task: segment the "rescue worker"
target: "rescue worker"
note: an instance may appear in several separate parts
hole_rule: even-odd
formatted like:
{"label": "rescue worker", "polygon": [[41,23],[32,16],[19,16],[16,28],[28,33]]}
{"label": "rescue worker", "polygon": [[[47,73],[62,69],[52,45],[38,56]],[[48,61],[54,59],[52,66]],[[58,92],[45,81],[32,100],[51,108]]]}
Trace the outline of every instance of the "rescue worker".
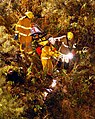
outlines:
{"label": "rescue worker", "polygon": [[59,47],[59,51],[63,54],[68,54],[69,52],[73,52],[74,54],[74,34],[72,32],[68,32],[65,38],[59,41],[63,42],[62,43],[60,49]]}
{"label": "rescue worker", "polygon": [[[67,35],[64,35],[60,37],[55,37],[57,38],[50,37],[49,40],[52,45],[55,45],[57,41],[62,43],[60,44],[63,45],[66,49],[67,52],[67,48],[69,50],[68,48],[71,48],[73,44],[74,38],[74,36],[72,32],[68,32]],[[65,53],[64,49],[63,52]]]}
{"label": "rescue worker", "polygon": [[34,18],[34,16],[32,12],[28,11],[29,12],[25,12],[25,16],[19,19],[19,20],[16,25],[15,38],[15,39],[19,38],[20,45],[20,49],[21,53],[23,51],[30,53],[32,52],[32,36],[30,36],[36,33],[41,33],[41,32],[33,22],[32,24],[32,22]]}
{"label": "rescue worker", "polygon": [[59,41],[63,42],[62,43],[60,49],[59,47],[59,51],[63,54],[68,54],[72,49],[73,48],[74,36],[72,32],[68,32],[65,38]]}
{"label": "rescue worker", "polygon": [[[64,56],[62,60],[63,60],[64,68],[65,69],[67,69],[65,70],[69,69],[70,63],[70,59],[68,58],[73,58],[74,53],[75,55],[73,47],[74,40],[74,36],[72,32],[68,32],[65,39],[64,38],[62,42],[61,40],[62,43],[59,49],[59,53],[60,51],[63,55],[64,53]],[[67,58],[67,56],[70,52],[72,56],[68,56]],[[59,63],[60,65],[60,62]],[[61,64],[62,66],[62,63]]]}
{"label": "rescue worker", "polygon": [[[64,62],[64,69],[67,69],[69,66],[69,58],[68,60],[66,55],[71,52],[73,54],[75,54],[73,47],[74,45],[74,36],[72,32],[68,32],[67,35],[64,35],[60,37],[54,38],[52,37],[48,40],[52,43],[51,44],[55,45],[56,43],[56,41],[61,42],[61,46],[60,46],[58,51],[64,55],[63,59],[62,59]],[[62,63],[63,62],[59,60],[57,65],[59,68],[60,70]],[[66,56],[66,57],[65,58],[65,56]],[[66,61],[65,62],[65,60],[66,60]]]}
{"label": "rescue worker", "polygon": [[43,46],[42,48],[41,59],[42,64],[43,68],[44,75],[45,74],[48,76],[52,76],[53,70],[52,56],[57,57],[58,55],[56,50],[49,41],[50,40],[45,40],[47,41],[43,41],[39,43],[39,44]]}

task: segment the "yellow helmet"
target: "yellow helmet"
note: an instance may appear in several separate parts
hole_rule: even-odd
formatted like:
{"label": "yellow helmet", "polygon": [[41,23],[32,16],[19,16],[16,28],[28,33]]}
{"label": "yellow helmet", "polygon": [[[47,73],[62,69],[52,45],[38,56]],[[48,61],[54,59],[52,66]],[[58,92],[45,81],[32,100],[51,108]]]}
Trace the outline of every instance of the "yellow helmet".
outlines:
{"label": "yellow helmet", "polygon": [[68,32],[67,35],[68,40],[72,40],[74,36],[72,32]]}
{"label": "yellow helmet", "polygon": [[33,13],[29,11],[24,13],[26,14],[25,15],[29,18],[30,18],[30,19],[34,17]]}
{"label": "yellow helmet", "polygon": [[39,43],[40,45],[44,46],[48,43],[48,39],[47,41],[43,41]]}

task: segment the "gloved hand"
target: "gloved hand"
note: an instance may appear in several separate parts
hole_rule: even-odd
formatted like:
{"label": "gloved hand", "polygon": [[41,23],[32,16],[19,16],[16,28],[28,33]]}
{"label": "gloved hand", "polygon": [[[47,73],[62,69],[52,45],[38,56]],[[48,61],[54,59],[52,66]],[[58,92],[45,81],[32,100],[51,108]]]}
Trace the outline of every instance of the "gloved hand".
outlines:
{"label": "gloved hand", "polygon": [[18,34],[15,34],[14,36],[14,40],[18,40]]}
{"label": "gloved hand", "polygon": [[54,45],[56,40],[52,37],[51,37],[47,40],[53,45]]}

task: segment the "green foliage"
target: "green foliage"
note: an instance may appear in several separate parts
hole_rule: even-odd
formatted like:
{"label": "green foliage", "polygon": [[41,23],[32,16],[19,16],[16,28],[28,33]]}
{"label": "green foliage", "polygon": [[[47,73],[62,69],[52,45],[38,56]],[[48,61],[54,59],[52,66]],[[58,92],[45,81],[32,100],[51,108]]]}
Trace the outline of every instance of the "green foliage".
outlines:
{"label": "green foliage", "polygon": [[[81,59],[81,61],[73,71],[71,75],[70,74],[70,78],[69,80],[73,81],[69,84],[71,85],[67,85],[70,87],[68,87],[70,95],[68,96],[70,96],[70,100],[72,100],[71,102],[71,106],[75,108],[77,111],[81,105],[81,108],[84,108],[84,106],[92,107],[94,110],[94,105],[93,105],[94,103],[92,99],[94,98],[94,90],[93,86],[95,85],[94,79],[95,81],[95,73],[93,69],[93,65],[92,67],[90,63],[89,60],[90,62],[90,57],[88,57],[88,53],[83,53],[84,56]],[[82,118],[86,117],[82,115],[82,113],[81,114],[83,117]],[[80,115],[80,111],[78,114]],[[93,113],[92,115],[94,116]]]}
{"label": "green foliage", "polygon": [[[70,119],[87,119],[92,118],[94,119],[95,115],[95,101],[94,103],[95,95],[95,46],[94,48],[95,42],[94,43],[95,35],[95,0],[50,0],[46,1],[34,0],[28,1],[30,0],[11,0],[9,1],[5,0],[1,0],[0,5],[0,118],[3,119],[21,119],[44,118],[55,119],[59,118]],[[78,61],[75,62],[74,67],[72,71],[68,73],[63,69],[59,72],[56,72],[56,68],[54,71],[54,76],[53,78],[57,80],[57,86],[52,90],[54,91],[48,93],[47,97],[44,97],[44,93],[50,86],[52,82],[52,79],[46,78],[43,75],[41,63],[39,58],[37,55],[31,56],[25,53],[21,54],[19,51],[19,42],[13,40],[14,33],[14,29],[15,25],[20,17],[23,16],[25,11],[29,10],[33,12],[35,16],[34,22],[38,24],[42,29],[48,33],[52,34],[54,36],[60,36],[67,33],[68,31],[72,31],[74,34],[74,38],[77,45],[76,51],[79,57]],[[17,72],[21,77],[22,75],[25,82],[22,84],[16,84],[12,81],[6,81],[6,77],[8,73],[9,69]],[[83,50],[86,46],[87,50]]]}

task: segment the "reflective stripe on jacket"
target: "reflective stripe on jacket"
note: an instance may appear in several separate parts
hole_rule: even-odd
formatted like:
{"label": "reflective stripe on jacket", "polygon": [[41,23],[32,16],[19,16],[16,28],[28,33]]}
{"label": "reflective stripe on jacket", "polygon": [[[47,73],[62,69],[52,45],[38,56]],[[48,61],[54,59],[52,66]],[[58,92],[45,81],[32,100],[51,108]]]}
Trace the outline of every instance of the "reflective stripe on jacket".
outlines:
{"label": "reflective stripe on jacket", "polygon": [[29,18],[25,17],[21,18],[20,18],[16,26],[16,32],[23,36],[29,36],[31,32],[32,31],[30,31],[32,26],[31,21]]}
{"label": "reflective stripe on jacket", "polygon": [[43,57],[41,58],[45,60],[50,59],[50,57]]}

